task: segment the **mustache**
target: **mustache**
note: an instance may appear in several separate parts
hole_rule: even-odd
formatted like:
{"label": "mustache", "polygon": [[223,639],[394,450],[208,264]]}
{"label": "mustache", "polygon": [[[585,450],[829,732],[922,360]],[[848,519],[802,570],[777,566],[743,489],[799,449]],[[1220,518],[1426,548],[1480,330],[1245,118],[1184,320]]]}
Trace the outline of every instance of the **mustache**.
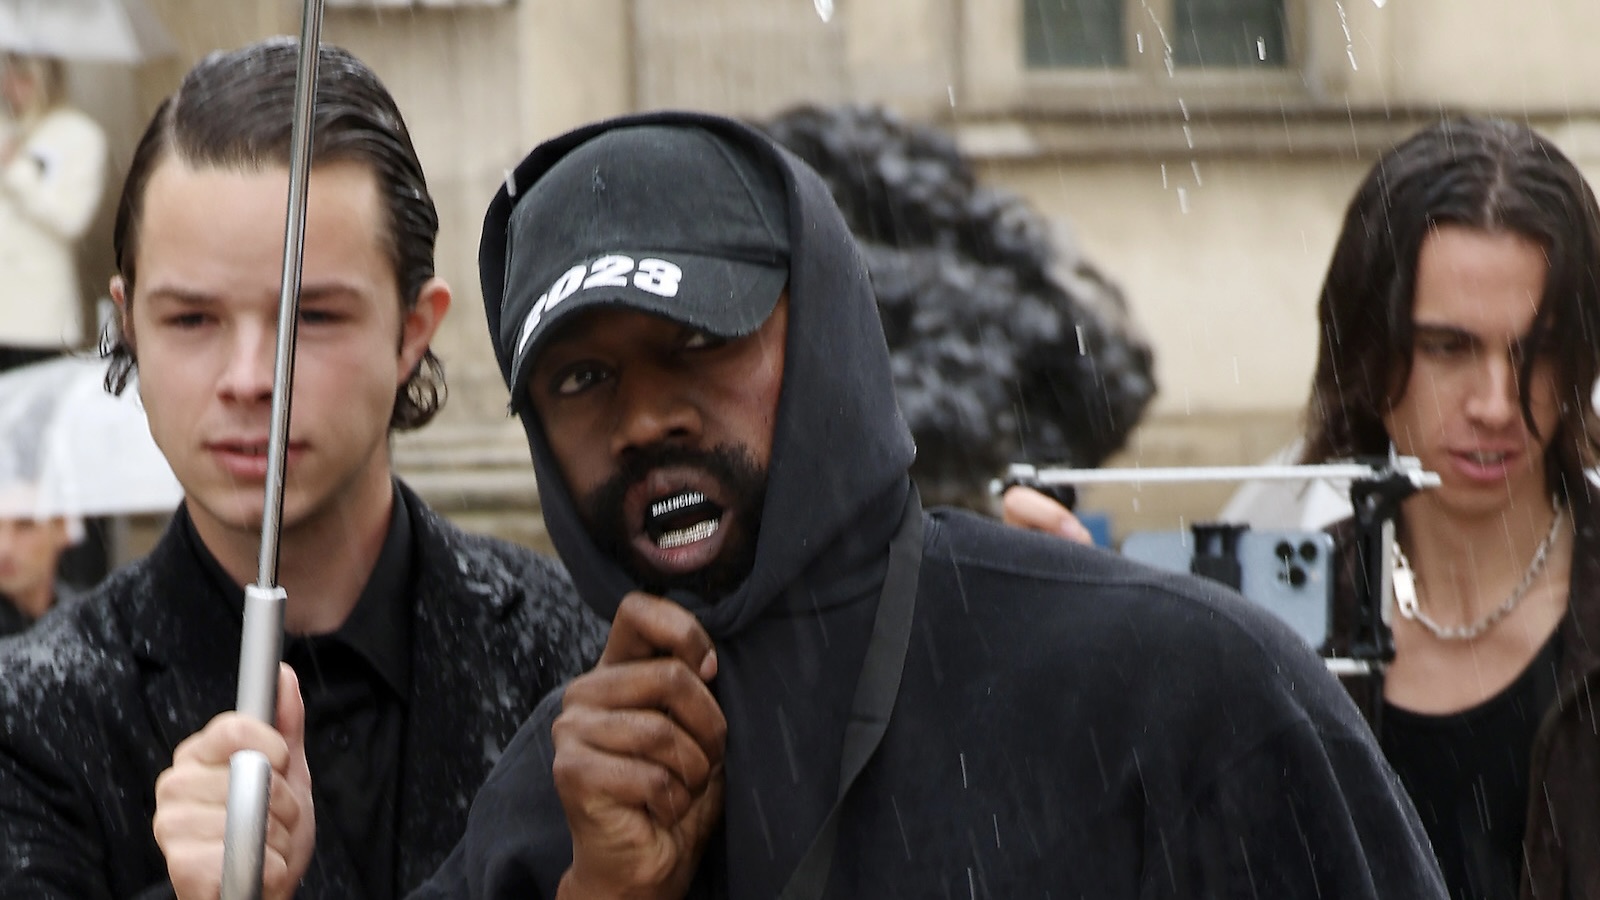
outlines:
{"label": "mustache", "polygon": [[624,457],[616,472],[583,499],[583,510],[592,522],[601,522],[613,517],[621,524],[623,498],[632,486],[645,478],[655,469],[670,467],[696,468],[706,472],[725,487],[732,488],[738,493],[752,485],[764,487],[765,473],[759,469],[750,450],[738,445],[720,445],[707,450],[675,446],[659,446],[640,449]]}
{"label": "mustache", "polygon": [[707,474],[722,487],[744,528],[753,529],[760,520],[764,505],[766,472],[749,449],[740,445],[720,445],[706,450],[668,445],[638,449],[623,458],[613,475],[586,495],[578,505],[594,542],[602,552],[621,563],[642,589],[661,594],[680,586],[714,599],[732,589],[746,576],[754,558],[754,534],[746,531],[733,540],[724,558],[696,573],[668,580],[645,565],[631,544],[623,505],[628,490],[656,469],[668,467],[695,468]]}

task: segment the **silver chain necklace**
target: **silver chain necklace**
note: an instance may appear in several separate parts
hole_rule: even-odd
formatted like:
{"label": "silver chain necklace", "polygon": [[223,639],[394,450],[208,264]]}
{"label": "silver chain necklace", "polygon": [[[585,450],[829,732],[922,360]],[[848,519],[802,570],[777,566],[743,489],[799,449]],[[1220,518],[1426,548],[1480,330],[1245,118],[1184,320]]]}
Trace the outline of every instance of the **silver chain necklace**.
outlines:
{"label": "silver chain necklace", "polygon": [[1549,531],[1539,546],[1518,584],[1501,604],[1476,623],[1449,627],[1442,626],[1420,609],[1415,573],[1397,540],[1394,544],[1394,563],[1393,572],[1394,594],[1398,609],[1403,617],[1418,622],[1438,639],[1450,641],[1470,640],[1483,634],[1512,612],[1520,603],[1544,566],[1564,518],[1564,510],[1560,503],[1553,503],[1555,511]]}

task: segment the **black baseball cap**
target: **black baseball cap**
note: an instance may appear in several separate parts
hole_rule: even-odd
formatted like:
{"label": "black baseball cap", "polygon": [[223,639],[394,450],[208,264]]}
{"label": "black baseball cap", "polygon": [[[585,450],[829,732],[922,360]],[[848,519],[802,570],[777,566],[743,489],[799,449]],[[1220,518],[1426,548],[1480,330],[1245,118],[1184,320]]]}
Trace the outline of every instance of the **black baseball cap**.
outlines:
{"label": "black baseball cap", "polygon": [[[752,334],[770,316],[788,280],[789,251],[786,186],[774,164],[760,158],[752,147],[693,124],[623,124],[582,141],[540,172],[519,192],[509,183],[511,208],[503,223],[503,295],[496,318],[491,311],[498,351],[515,407],[521,407],[533,361],[543,340],[565,319],[589,308],[619,306],[659,315],[726,339]],[[485,245],[501,236],[486,231]],[[541,154],[537,148],[525,164]]]}

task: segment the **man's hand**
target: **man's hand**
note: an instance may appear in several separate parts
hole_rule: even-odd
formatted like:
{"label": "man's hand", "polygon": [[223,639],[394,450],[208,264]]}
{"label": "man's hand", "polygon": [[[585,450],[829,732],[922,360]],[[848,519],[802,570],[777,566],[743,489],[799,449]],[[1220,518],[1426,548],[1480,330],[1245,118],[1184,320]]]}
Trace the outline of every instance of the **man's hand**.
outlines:
{"label": "man's hand", "polygon": [[671,602],[635,591],[622,601],[597,667],[568,685],[562,711],[552,728],[555,749],[553,774],[573,839],[573,863],[561,882],[561,898],[680,898],[686,892],[710,834],[721,816],[726,722],[707,685],[718,669],[711,638],[689,612]]}
{"label": "man's hand", "polygon": [[1081,544],[1092,544],[1094,539],[1073,513],[1060,503],[1043,493],[1023,485],[1015,485],[1005,491],[1002,500],[1002,518],[1005,524],[1055,535]]}
{"label": "man's hand", "polygon": [[277,696],[277,730],[237,712],[222,713],[176,748],[172,765],[156,782],[157,809],[153,821],[154,835],[168,863],[169,876],[179,900],[211,900],[220,894],[230,758],[235,751],[249,749],[264,752],[272,767],[267,837],[263,868],[263,899],[291,898],[311,860],[316,838],[310,780],[304,748],[304,707],[293,670],[280,663]]}

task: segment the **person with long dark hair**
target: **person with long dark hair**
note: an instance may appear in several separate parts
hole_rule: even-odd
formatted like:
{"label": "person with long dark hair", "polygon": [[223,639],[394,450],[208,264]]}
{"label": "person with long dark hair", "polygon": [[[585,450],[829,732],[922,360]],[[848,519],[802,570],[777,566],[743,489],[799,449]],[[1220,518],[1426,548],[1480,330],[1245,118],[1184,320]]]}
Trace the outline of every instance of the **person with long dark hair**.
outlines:
{"label": "person with long dark hair", "polygon": [[[1385,752],[1417,807],[1455,898],[1600,897],[1600,750],[1590,698],[1600,677],[1600,538],[1589,471],[1600,456],[1600,419],[1591,398],[1600,372],[1600,205],[1577,167],[1548,139],[1522,124],[1468,116],[1437,122],[1397,145],[1372,167],[1348,207],[1318,303],[1320,346],[1306,417],[1303,463],[1400,453],[1440,476],[1441,485],[1406,499],[1398,519],[1393,595],[1386,600],[1396,651],[1378,702],[1358,690]],[[1342,653],[1357,604],[1353,525],[1348,520],[1332,527],[1341,549],[1329,653]],[[1025,487],[1012,489],[1005,509],[1012,524],[1049,531],[1066,511]]]}
{"label": "person with long dark hair", "polygon": [[[1350,204],[1319,300],[1320,347],[1307,413],[1305,462],[1400,452],[1440,475],[1441,485],[1408,498],[1398,519],[1391,624],[1397,653],[1383,684],[1379,740],[1419,809],[1455,898],[1600,896],[1600,863],[1593,852],[1600,833],[1600,755],[1587,698],[1600,667],[1590,636],[1600,629],[1600,537],[1587,470],[1597,460],[1597,417],[1591,397],[1600,369],[1600,207],[1579,170],[1549,140],[1521,124],[1466,117],[1437,123],[1401,143],[1373,168]],[[1353,613],[1355,595],[1348,551],[1334,625]],[[1351,528],[1334,528],[1348,547]]]}

